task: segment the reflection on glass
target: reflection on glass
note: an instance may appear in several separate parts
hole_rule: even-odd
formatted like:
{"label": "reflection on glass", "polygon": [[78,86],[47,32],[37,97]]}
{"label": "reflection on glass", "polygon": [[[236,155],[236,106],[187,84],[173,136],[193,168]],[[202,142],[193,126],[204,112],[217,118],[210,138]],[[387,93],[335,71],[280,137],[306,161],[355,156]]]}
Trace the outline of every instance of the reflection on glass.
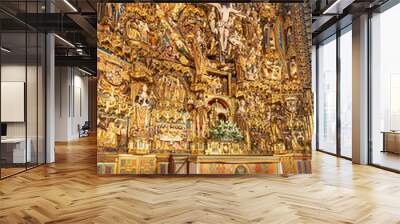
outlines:
{"label": "reflection on glass", "polygon": [[2,178],[25,170],[26,162],[30,162],[31,157],[30,144],[26,140],[26,123],[24,110],[25,106],[26,76],[26,34],[21,32],[22,33],[2,33],[1,38],[1,43],[3,48],[6,47],[9,51],[2,51],[1,72],[1,121],[3,129],[1,144]]}
{"label": "reflection on glass", "polygon": [[332,153],[336,153],[336,42],[335,37],[333,37],[325,43],[319,46],[318,51],[319,60],[318,63],[318,129],[318,149],[325,151]]}
{"label": "reflection on glass", "polygon": [[[372,135],[372,163],[393,169],[400,170],[400,133],[395,131],[400,131],[400,107],[399,103],[400,89],[400,69],[398,55],[400,51],[399,38],[400,40],[400,32],[392,27],[397,27],[400,20],[400,5],[397,5],[392,8],[380,14],[375,15],[372,19],[372,78],[371,82],[372,94],[371,105]],[[383,132],[387,132],[386,136],[389,139],[384,139]]]}
{"label": "reflection on glass", "polygon": [[45,56],[46,58],[45,49],[45,35],[39,32],[38,39],[39,37],[38,44],[38,75],[37,80],[38,84],[37,89],[38,87],[38,106],[37,104],[38,109],[37,113],[38,117],[38,121],[37,125],[38,131],[37,141],[38,153],[37,159],[38,164],[45,164],[45,69],[44,71],[45,63]]}
{"label": "reflection on glass", "polygon": [[[0,178],[6,177],[36,166],[45,162],[45,72],[44,68],[45,62],[45,35],[34,30],[7,14],[0,12],[1,19],[10,23],[2,23],[0,28],[1,38],[0,44],[2,48],[0,61],[1,71],[1,105],[0,109],[1,113],[1,117],[2,137],[0,147]],[[43,12],[45,4],[44,0],[36,1],[1,1],[0,5],[7,8],[10,13],[21,16],[26,12],[31,13]]]}
{"label": "reflection on glass", "polygon": [[38,82],[38,65],[37,67],[38,59],[38,51],[37,47],[38,43],[38,36],[36,32],[27,32],[27,47],[28,51],[27,71],[27,80],[26,85],[27,90],[26,101],[27,105],[26,109],[27,113],[27,134],[28,150],[30,147],[30,160],[27,164],[28,169],[37,165],[38,155],[37,122],[37,107],[38,103],[37,99],[38,95],[37,93],[38,89],[37,86]]}
{"label": "reflection on glass", "polygon": [[351,29],[345,33],[341,35],[340,40],[340,67],[341,71],[340,76],[340,110],[341,132],[341,155],[350,158],[352,157],[352,34]]}

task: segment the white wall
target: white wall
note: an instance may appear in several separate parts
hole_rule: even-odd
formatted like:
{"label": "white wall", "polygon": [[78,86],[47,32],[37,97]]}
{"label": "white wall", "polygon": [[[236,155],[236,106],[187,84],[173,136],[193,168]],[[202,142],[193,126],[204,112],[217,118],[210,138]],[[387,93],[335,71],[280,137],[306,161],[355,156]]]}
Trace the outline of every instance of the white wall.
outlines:
{"label": "white wall", "polygon": [[78,69],[70,67],[57,67],[55,72],[56,76],[55,107],[55,141],[67,141],[79,138],[78,125],[83,125],[85,121],[88,121],[88,78],[81,72]]}
{"label": "white wall", "polygon": [[86,77],[81,76],[81,72],[77,76],[75,72],[73,87],[74,85],[73,92],[74,96],[72,96],[74,101],[73,103],[74,107],[72,109],[72,114],[71,127],[72,127],[71,131],[71,135],[75,138],[79,137],[78,128],[77,129],[78,124],[83,125],[85,121],[88,121],[88,78]]}
{"label": "white wall", "polygon": [[[23,65],[17,64],[6,64],[1,66],[1,81],[8,82],[16,81],[19,82],[26,82],[25,78],[26,74],[26,68],[24,63]],[[25,137],[25,122],[12,122],[7,124],[7,137]],[[29,104],[35,100],[29,98],[36,97],[36,89],[28,88],[27,98],[27,103]],[[28,122],[35,120],[36,124],[36,114],[28,113]],[[27,67],[28,74],[30,74],[34,71],[36,74],[36,68],[32,66]],[[31,84],[32,80],[28,80],[30,85],[36,85],[36,82],[32,83]],[[34,105],[26,105],[36,108],[36,100]],[[34,124],[28,124],[28,127],[32,127]],[[1,108],[2,110],[6,110],[8,108]],[[31,93],[29,90],[35,91]]]}
{"label": "white wall", "polygon": [[55,70],[55,141],[67,141],[68,139],[69,126],[68,122],[69,114],[69,95],[68,97],[70,80],[69,73],[69,69],[66,67],[56,67]]}
{"label": "white wall", "polygon": [[[42,68],[40,67],[22,64],[15,63],[3,64],[1,67],[1,82],[22,82],[26,83],[26,107],[22,108],[22,110],[26,110],[27,120],[23,122],[7,122],[7,138],[25,138],[25,134],[29,140],[30,138],[32,162],[36,162],[36,158],[38,158],[40,163],[44,163],[44,151],[45,146],[44,137],[45,133],[44,128],[45,123],[44,116],[44,84]],[[1,108],[1,110],[6,110],[10,108]],[[40,156],[36,156],[38,152]],[[7,97],[6,95],[1,97]]]}
{"label": "white wall", "polygon": [[[26,68],[24,63],[24,65],[14,64],[9,64],[7,65],[2,65],[1,68],[1,81],[18,81],[25,82],[25,76],[26,72],[25,70]],[[7,123],[7,137],[25,137],[25,123],[23,122],[19,122],[15,123]],[[2,108],[0,109],[4,110],[7,108]]]}

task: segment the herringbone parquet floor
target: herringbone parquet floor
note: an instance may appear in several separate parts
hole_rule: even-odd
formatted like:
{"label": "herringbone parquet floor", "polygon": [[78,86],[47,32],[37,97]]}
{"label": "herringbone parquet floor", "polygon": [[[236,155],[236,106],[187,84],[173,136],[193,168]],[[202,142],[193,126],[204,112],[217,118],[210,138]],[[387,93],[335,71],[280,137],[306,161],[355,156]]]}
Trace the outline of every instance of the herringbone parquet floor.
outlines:
{"label": "herringbone parquet floor", "polygon": [[173,223],[374,223],[400,223],[400,175],[381,170],[373,167],[353,165],[348,161],[320,153],[315,154],[313,160],[313,174],[288,177],[267,176],[245,177],[100,177],[96,176],[96,143],[94,138],[87,138],[81,141],[57,145],[57,163],[40,167],[22,174],[0,181],[0,223]]}

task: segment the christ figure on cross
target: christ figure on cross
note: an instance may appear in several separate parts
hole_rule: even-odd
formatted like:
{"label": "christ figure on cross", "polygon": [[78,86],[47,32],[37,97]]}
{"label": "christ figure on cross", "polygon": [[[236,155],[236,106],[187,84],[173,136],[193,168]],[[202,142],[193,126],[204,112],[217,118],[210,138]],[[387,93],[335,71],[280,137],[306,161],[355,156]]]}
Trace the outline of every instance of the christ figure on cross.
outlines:
{"label": "christ figure on cross", "polygon": [[218,10],[219,16],[219,20],[217,24],[217,26],[219,34],[219,40],[221,48],[221,52],[224,53],[227,47],[228,40],[229,34],[230,23],[229,18],[231,13],[235,16],[243,17],[244,18],[245,16],[241,14],[240,15],[240,11],[236,10],[232,7],[230,3],[207,3],[210,5],[214,7]]}

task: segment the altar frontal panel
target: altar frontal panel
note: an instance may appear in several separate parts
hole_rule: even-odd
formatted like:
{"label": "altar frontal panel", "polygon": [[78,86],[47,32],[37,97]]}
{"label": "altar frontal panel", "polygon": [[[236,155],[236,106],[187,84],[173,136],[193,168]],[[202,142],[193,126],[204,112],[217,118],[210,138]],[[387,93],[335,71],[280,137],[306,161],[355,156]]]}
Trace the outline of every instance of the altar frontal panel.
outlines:
{"label": "altar frontal panel", "polygon": [[303,3],[199,3],[195,4],[179,3],[99,3],[97,56],[98,62],[98,109],[97,130],[98,152],[98,173],[103,175],[126,174],[138,175],[201,174],[286,174],[311,173],[311,146],[313,127],[313,95],[311,89],[311,34],[311,16],[309,4]]}

